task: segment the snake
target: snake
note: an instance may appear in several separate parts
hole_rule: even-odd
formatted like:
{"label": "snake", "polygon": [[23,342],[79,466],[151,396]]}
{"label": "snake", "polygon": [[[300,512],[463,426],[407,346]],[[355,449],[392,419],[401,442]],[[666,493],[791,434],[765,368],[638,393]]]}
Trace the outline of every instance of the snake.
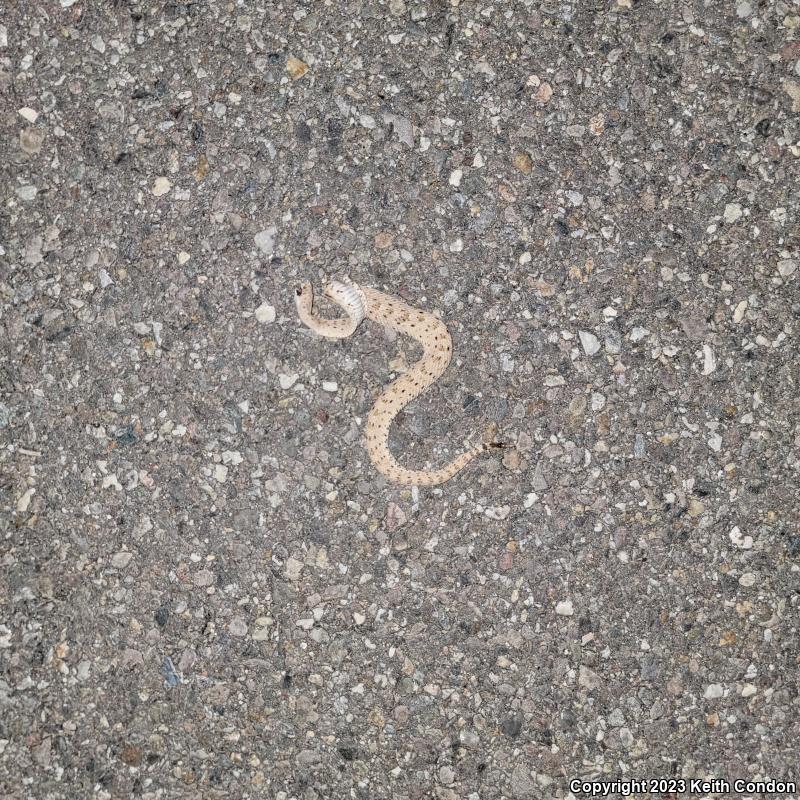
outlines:
{"label": "snake", "polygon": [[403,335],[410,336],[423,347],[423,356],[383,390],[369,412],[364,431],[365,444],[370,459],[378,471],[391,481],[401,485],[434,486],[448,481],[481,453],[505,446],[498,442],[486,442],[469,448],[439,469],[423,470],[409,469],[401,466],[389,450],[389,429],[395,417],[444,373],[452,359],[452,340],[446,325],[432,314],[411,306],[398,298],[371,288],[363,287],[347,280],[328,282],[323,294],[345,312],[345,318],[329,319],[318,316],[314,311],[314,292],[311,283],[303,283],[295,288],[295,301],[299,319],[312,331],[326,338],[341,339],[352,336],[364,319],[369,319]]}

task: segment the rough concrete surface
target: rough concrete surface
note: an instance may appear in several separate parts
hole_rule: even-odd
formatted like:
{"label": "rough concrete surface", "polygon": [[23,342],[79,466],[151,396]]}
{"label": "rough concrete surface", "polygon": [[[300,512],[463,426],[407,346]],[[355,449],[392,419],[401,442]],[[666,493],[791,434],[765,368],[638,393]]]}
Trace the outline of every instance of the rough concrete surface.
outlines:
{"label": "rough concrete surface", "polygon": [[[798,405],[800,6],[779,0],[359,1],[5,0],[0,17],[0,564],[0,795],[10,798],[469,798],[563,798],[573,779],[799,779],[798,629],[800,409]],[[442,464],[469,442],[494,434],[512,445],[499,457],[484,456],[439,490],[396,488],[377,475],[359,441],[373,397],[419,352],[370,323],[338,343],[315,337],[295,319],[292,289],[299,279],[321,284],[336,274],[396,294],[443,317],[453,336],[455,357],[444,377],[396,420],[391,446],[404,465]]]}

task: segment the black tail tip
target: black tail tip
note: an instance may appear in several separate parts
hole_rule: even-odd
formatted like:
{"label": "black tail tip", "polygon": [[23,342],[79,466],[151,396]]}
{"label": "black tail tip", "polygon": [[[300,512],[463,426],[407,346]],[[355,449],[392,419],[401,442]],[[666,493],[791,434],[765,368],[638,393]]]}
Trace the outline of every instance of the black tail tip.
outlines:
{"label": "black tail tip", "polygon": [[482,444],[485,450],[494,449],[500,449],[506,446],[506,442],[491,442]]}

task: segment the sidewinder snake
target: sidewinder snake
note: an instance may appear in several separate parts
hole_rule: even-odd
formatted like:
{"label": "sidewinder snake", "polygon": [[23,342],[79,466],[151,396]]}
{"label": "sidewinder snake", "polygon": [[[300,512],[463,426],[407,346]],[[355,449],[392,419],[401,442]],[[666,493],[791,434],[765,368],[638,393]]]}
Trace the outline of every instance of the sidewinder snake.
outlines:
{"label": "sidewinder snake", "polygon": [[353,334],[361,322],[367,318],[413,338],[423,346],[423,356],[382,392],[369,413],[365,429],[365,442],[368,453],[377,470],[393,482],[406,485],[432,486],[447,482],[478,455],[490,449],[503,447],[502,443],[484,443],[470,448],[438,470],[413,470],[402,467],[390,452],[388,442],[390,425],[399,412],[441,376],[450,362],[452,354],[452,339],[444,323],[431,314],[412,307],[401,300],[373,289],[361,287],[351,282],[332,281],[325,287],[325,295],[344,310],[347,318],[330,320],[316,315],[313,310],[313,290],[310,283],[304,283],[296,289],[296,303],[299,319],[313,331],[327,338],[346,338]]}

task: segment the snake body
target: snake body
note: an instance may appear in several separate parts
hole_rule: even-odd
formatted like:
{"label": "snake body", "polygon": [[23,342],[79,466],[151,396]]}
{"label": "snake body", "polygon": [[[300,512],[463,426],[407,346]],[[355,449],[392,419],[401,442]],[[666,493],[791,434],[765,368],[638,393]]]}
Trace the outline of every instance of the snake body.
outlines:
{"label": "snake body", "polygon": [[402,467],[390,452],[388,442],[390,425],[398,413],[436,381],[447,368],[452,356],[452,340],[444,323],[431,314],[415,308],[393,296],[349,282],[332,281],[326,286],[325,295],[345,311],[347,318],[331,320],[320,317],[313,312],[313,288],[306,282],[296,289],[296,304],[299,317],[312,331],[329,338],[345,338],[353,334],[361,322],[367,318],[413,338],[423,346],[423,357],[386,388],[378,398],[369,413],[365,429],[365,440],[368,453],[378,471],[392,481],[404,485],[434,486],[448,481],[483,451],[503,446],[497,443],[484,443],[468,449],[443,467],[435,470],[413,470]]}

